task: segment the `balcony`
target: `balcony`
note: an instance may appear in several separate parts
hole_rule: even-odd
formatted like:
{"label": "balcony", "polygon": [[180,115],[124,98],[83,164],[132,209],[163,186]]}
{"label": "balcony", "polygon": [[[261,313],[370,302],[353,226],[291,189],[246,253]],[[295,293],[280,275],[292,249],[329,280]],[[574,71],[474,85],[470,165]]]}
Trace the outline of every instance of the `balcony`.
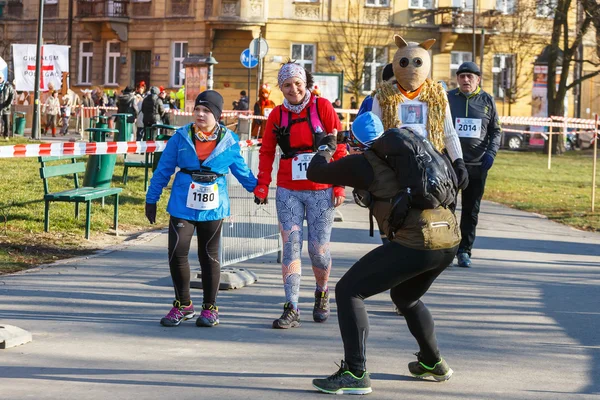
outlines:
{"label": "balcony", "polygon": [[187,17],[194,16],[194,10],[193,6],[195,2],[191,0],[172,0],[168,1],[170,9],[167,15],[174,17]]}
{"label": "balcony", "polygon": [[[439,24],[441,32],[451,32],[460,34],[465,33],[472,33],[473,27],[473,12],[462,8],[452,7],[446,7],[444,8],[438,8],[437,11],[441,19]],[[476,16],[476,28],[480,34],[482,28],[486,30],[486,34],[495,34],[498,21],[499,20],[491,18],[486,13],[478,13]]]}
{"label": "balcony", "polygon": [[8,0],[7,4],[5,6],[4,16],[7,18],[12,18],[19,19],[23,17],[23,9],[24,9],[22,0]]}
{"label": "balcony", "polygon": [[119,20],[128,19],[128,8],[129,0],[78,0],[77,5],[77,17],[82,18],[92,18],[98,20],[109,20],[114,19]]}
{"label": "balcony", "polygon": [[121,41],[128,41],[128,27],[130,20],[128,10],[129,0],[77,0],[77,11],[76,18],[81,22],[83,26],[92,36],[93,40],[97,41],[101,40],[103,28],[106,27],[114,32],[115,38]]}
{"label": "balcony", "polygon": [[132,6],[131,13],[131,17],[151,17],[153,16],[152,11],[153,7],[152,6],[152,2],[146,1],[133,1],[131,5]]}
{"label": "balcony", "polygon": [[228,23],[251,24],[262,24],[266,23],[267,17],[267,11],[263,0],[206,0],[204,12],[205,18],[212,23]]}
{"label": "balcony", "polygon": [[59,11],[58,4],[44,4],[44,8],[43,12],[44,16],[44,19],[51,19],[58,18],[59,14]]}

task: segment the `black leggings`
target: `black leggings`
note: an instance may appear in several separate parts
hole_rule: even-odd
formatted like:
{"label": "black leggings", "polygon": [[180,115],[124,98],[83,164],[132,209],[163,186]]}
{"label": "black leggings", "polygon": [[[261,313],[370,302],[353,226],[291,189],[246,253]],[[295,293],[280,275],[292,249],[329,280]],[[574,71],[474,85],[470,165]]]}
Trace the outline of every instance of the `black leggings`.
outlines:
{"label": "black leggings", "polygon": [[392,300],[405,317],[409,330],[419,344],[422,362],[432,365],[439,360],[439,352],[435,335],[433,318],[425,305],[419,300],[427,291],[434,281],[452,261],[457,251],[458,246],[451,249],[435,250],[414,250],[392,241],[369,252],[351,267],[336,285],[336,301],[338,309],[338,320],[344,345],[345,360],[351,370],[366,370],[366,342],[369,330],[368,317],[363,300],[389,289]]}
{"label": "black leggings", "polygon": [[198,245],[198,256],[202,272],[203,304],[215,304],[220,280],[220,261],[219,252],[222,224],[222,220],[201,222],[191,221],[171,216],[169,226],[168,247],[169,265],[175,291],[175,298],[180,301],[182,305],[188,305],[190,301],[190,267],[188,257],[192,237],[196,229]]}

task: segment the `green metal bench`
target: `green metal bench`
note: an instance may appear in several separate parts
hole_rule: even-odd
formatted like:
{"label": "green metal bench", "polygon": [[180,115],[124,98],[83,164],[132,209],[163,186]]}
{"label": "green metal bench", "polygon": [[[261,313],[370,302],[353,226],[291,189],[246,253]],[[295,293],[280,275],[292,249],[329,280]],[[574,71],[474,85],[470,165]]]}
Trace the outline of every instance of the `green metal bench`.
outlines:
{"label": "green metal bench", "polygon": [[[138,161],[128,161],[126,155],[124,159],[123,184],[127,184],[128,178],[128,172],[129,168],[144,168],[144,191],[148,189],[149,173],[149,169],[155,170],[158,160],[161,156],[156,157],[157,153],[144,153],[144,160]],[[153,140],[168,140],[169,136],[163,133],[166,130],[174,131],[180,127],[177,126],[160,124],[156,124],[151,127],[144,127],[144,141]],[[162,132],[156,135],[157,130]]]}
{"label": "green metal bench", "polygon": [[[41,163],[40,172],[40,176],[43,180],[45,209],[44,214],[44,231],[49,232],[49,208],[50,202],[75,202],[75,218],[78,219],[79,215],[79,203],[86,203],[85,239],[89,239],[90,235],[91,204],[92,200],[99,199],[104,200],[105,197],[114,196],[114,229],[118,235],[118,217],[119,195],[123,190],[120,188],[106,188],[80,187],[77,173],[85,173],[86,166],[84,162],[78,162],[75,157],[69,156],[62,157],[38,157],[38,161]],[[74,176],[73,177],[74,188],[58,192],[50,192],[48,182],[48,178],[70,175]],[[71,164],[66,163],[48,166],[48,162],[71,159]]]}

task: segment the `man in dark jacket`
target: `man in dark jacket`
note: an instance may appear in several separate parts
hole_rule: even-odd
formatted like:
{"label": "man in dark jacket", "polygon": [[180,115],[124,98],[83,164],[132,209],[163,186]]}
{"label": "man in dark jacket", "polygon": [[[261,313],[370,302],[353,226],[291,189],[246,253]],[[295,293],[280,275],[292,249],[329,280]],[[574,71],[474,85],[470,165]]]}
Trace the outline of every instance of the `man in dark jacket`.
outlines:
{"label": "man in dark jacket", "polygon": [[484,191],[487,174],[493,163],[499,147],[501,138],[501,128],[494,100],[492,96],[482,90],[479,84],[481,80],[481,72],[474,62],[464,62],[457,71],[458,88],[448,92],[448,98],[455,128],[460,140],[464,159],[469,176],[469,183],[466,189],[462,190],[462,208],[460,225],[462,237],[457,256],[459,267],[471,267],[471,250],[475,240],[480,204]]}
{"label": "man in dark jacket", "polygon": [[14,90],[12,86],[9,82],[5,81],[4,77],[2,73],[0,73],[0,113],[2,122],[3,130],[3,135],[6,141],[8,140],[9,132],[9,117],[11,110],[11,106],[13,102],[14,96]]}
{"label": "man in dark jacket", "polygon": [[233,104],[233,109],[242,111],[249,110],[249,100],[245,91],[244,90],[240,92],[240,97],[239,101],[234,101]]}
{"label": "man in dark jacket", "polygon": [[145,127],[150,127],[155,124],[160,124],[165,113],[162,100],[158,97],[159,91],[158,87],[151,87],[148,95],[144,99],[142,103],[143,122]]}
{"label": "man in dark jacket", "polygon": [[135,96],[133,88],[128,86],[124,89],[122,94],[118,96],[117,101],[117,109],[118,113],[127,113],[133,115],[126,120],[130,123],[134,123],[138,112],[135,102]]}

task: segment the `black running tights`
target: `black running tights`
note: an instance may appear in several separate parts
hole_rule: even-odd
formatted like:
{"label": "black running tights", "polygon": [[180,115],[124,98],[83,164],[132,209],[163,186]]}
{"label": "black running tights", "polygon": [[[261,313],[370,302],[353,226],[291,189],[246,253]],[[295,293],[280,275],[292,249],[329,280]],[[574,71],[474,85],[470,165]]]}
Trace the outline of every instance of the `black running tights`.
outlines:
{"label": "black running tights", "polygon": [[190,267],[188,257],[192,236],[196,230],[198,246],[198,256],[201,268],[203,291],[203,304],[215,304],[220,280],[220,259],[219,254],[222,220],[201,222],[190,221],[171,216],[169,225],[168,248],[170,270],[175,292],[175,298],[180,301],[182,305],[188,305],[190,301]]}
{"label": "black running tights", "polygon": [[338,309],[338,320],[344,346],[345,360],[352,371],[366,370],[366,343],[369,331],[368,315],[365,308],[364,299],[390,289],[391,298],[406,320],[409,330],[418,342],[422,362],[432,365],[439,360],[439,351],[434,329],[434,321],[428,309],[420,300],[434,281],[452,261],[457,251],[457,247],[451,249],[435,250],[417,250],[406,247],[392,241],[369,252],[351,267],[336,285],[336,301]]}

